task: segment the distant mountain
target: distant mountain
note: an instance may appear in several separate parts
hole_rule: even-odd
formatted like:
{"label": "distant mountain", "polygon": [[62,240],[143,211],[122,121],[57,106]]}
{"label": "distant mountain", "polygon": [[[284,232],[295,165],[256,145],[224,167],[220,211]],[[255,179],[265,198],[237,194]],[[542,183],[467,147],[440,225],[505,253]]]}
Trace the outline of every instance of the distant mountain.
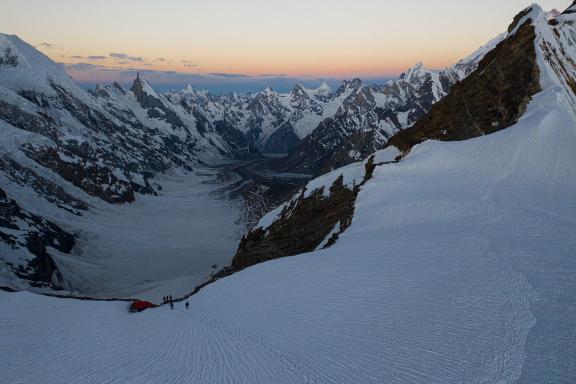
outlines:
{"label": "distant mountain", "polygon": [[333,116],[322,121],[318,127],[295,148],[279,167],[283,170],[306,172],[318,175],[362,159],[384,146],[389,138],[398,131],[410,126],[429,111],[432,105],[446,96],[452,87],[475,70],[479,61],[505,36],[501,35],[482,47],[473,54],[447,69],[440,71],[426,69],[421,62],[411,68],[398,79],[381,86],[366,86],[358,79],[351,82],[345,82],[335,94],[346,95]]}
{"label": "distant mountain", "polygon": [[196,110],[207,118],[209,123],[215,126],[224,126],[235,132],[235,137],[239,137],[238,131],[244,136],[244,143],[254,152],[290,154],[287,158],[275,165],[279,171],[295,172],[309,174],[320,174],[365,157],[383,146],[394,133],[411,125],[430,110],[431,106],[445,96],[452,86],[463,79],[474,70],[484,54],[493,48],[504,36],[499,36],[468,57],[442,71],[426,69],[420,62],[397,79],[381,86],[367,86],[359,79],[345,81],[335,92],[325,82],[316,89],[310,89],[297,84],[290,93],[282,94],[276,92],[269,87],[255,94],[234,94],[217,96],[205,91],[197,91],[191,85],[180,91],[167,92],[166,97],[174,103],[184,105],[187,110]]}

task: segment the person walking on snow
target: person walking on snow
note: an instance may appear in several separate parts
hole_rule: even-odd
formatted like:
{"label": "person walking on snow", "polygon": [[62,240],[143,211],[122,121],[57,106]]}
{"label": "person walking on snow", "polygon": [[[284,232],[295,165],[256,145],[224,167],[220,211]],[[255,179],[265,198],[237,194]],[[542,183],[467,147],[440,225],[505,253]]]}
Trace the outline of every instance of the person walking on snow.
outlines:
{"label": "person walking on snow", "polygon": [[172,310],[174,309],[174,305],[172,301],[170,301],[170,306]]}
{"label": "person walking on snow", "polygon": [[189,304],[188,300],[185,304],[186,309],[188,310],[189,308]]}

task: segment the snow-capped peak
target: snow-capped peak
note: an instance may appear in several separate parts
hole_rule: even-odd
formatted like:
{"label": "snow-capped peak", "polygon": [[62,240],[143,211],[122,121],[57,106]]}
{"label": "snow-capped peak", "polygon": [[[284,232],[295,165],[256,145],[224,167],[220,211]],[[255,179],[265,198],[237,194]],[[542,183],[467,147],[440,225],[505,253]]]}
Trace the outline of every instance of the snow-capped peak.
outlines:
{"label": "snow-capped peak", "polygon": [[183,93],[188,94],[194,94],[196,92],[192,84],[189,84],[183,89]]}
{"label": "snow-capped peak", "polygon": [[261,93],[265,95],[270,96],[275,94],[275,91],[269,86],[267,86]]}
{"label": "snow-capped peak", "polygon": [[293,89],[291,93],[294,95],[300,94],[301,95],[308,95],[308,91],[306,88],[299,84],[296,84]]}
{"label": "snow-capped peak", "polygon": [[54,82],[63,85],[67,87],[76,89],[77,87],[65,72],[62,65],[57,64],[35,48],[23,41],[15,35],[0,34],[0,83],[4,86],[14,90],[31,89],[40,89],[47,94],[51,94],[55,93],[49,83]]}
{"label": "snow-capped peak", "polygon": [[419,61],[404,74],[404,80],[409,81],[416,78],[420,78],[426,75],[432,71],[427,69],[426,69],[421,61]]}
{"label": "snow-capped peak", "polygon": [[333,91],[331,87],[325,82],[323,82],[319,87],[311,91],[316,96],[321,96],[325,97],[330,95]]}
{"label": "snow-capped peak", "polygon": [[546,19],[549,20],[555,19],[555,18],[561,14],[561,12],[556,9],[549,10],[551,11],[546,12]]}
{"label": "snow-capped peak", "polygon": [[512,25],[510,26],[509,35],[514,35],[523,24],[528,20],[532,20],[532,24],[535,25],[542,23],[546,25],[548,24],[547,15],[545,11],[537,4],[533,4],[520,13],[517,17]]}

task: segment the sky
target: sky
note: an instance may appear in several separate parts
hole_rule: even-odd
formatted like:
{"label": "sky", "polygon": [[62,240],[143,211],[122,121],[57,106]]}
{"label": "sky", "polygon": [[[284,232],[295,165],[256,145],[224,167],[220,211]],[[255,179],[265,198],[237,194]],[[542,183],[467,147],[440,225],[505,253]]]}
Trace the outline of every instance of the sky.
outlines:
{"label": "sky", "polygon": [[[17,35],[43,52],[57,62],[63,63],[71,76],[84,86],[117,81],[128,84],[138,70],[158,88],[179,88],[191,82],[195,87],[224,92],[257,90],[268,84],[281,90],[299,82],[310,86],[325,80],[333,83],[348,78],[359,77],[369,82],[377,82],[396,77],[420,60],[429,68],[440,69],[456,62],[505,30],[517,13],[530,4],[531,0],[353,0],[60,0],[3,0],[0,15],[0,32]],[[572,0],[542,0],[538,3],[546,10],[554,8],[565,10]]]}

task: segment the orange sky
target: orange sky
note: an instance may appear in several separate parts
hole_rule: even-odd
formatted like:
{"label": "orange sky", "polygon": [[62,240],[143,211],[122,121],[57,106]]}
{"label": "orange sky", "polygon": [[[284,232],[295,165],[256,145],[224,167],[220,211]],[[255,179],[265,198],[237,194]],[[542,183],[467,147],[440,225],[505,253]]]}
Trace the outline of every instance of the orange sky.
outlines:
{"label": "orange sky", "polygon": [[[219,73],[258,76],[265,74],[289,75],[295,77],[333,77],[337,78],[390,76],[399,73],[421,60],[429,68],[442,68],[457,61],[506,29],[514,15],[530,4],[531,0],[486,0],[480,1],[444,0],[354,0],[242,0],[171,0],[167,1],[147,0],[3,0],[0,16],[1,32],[17,35],[37,47],[56,61],[71,64],[83,63],[100,67],[170,71],[193,74]],[[539,3],[546,9],[568,7],[570,0],[546,0]],[[78,66],[77,72],[89,76],[89,65]]]}

